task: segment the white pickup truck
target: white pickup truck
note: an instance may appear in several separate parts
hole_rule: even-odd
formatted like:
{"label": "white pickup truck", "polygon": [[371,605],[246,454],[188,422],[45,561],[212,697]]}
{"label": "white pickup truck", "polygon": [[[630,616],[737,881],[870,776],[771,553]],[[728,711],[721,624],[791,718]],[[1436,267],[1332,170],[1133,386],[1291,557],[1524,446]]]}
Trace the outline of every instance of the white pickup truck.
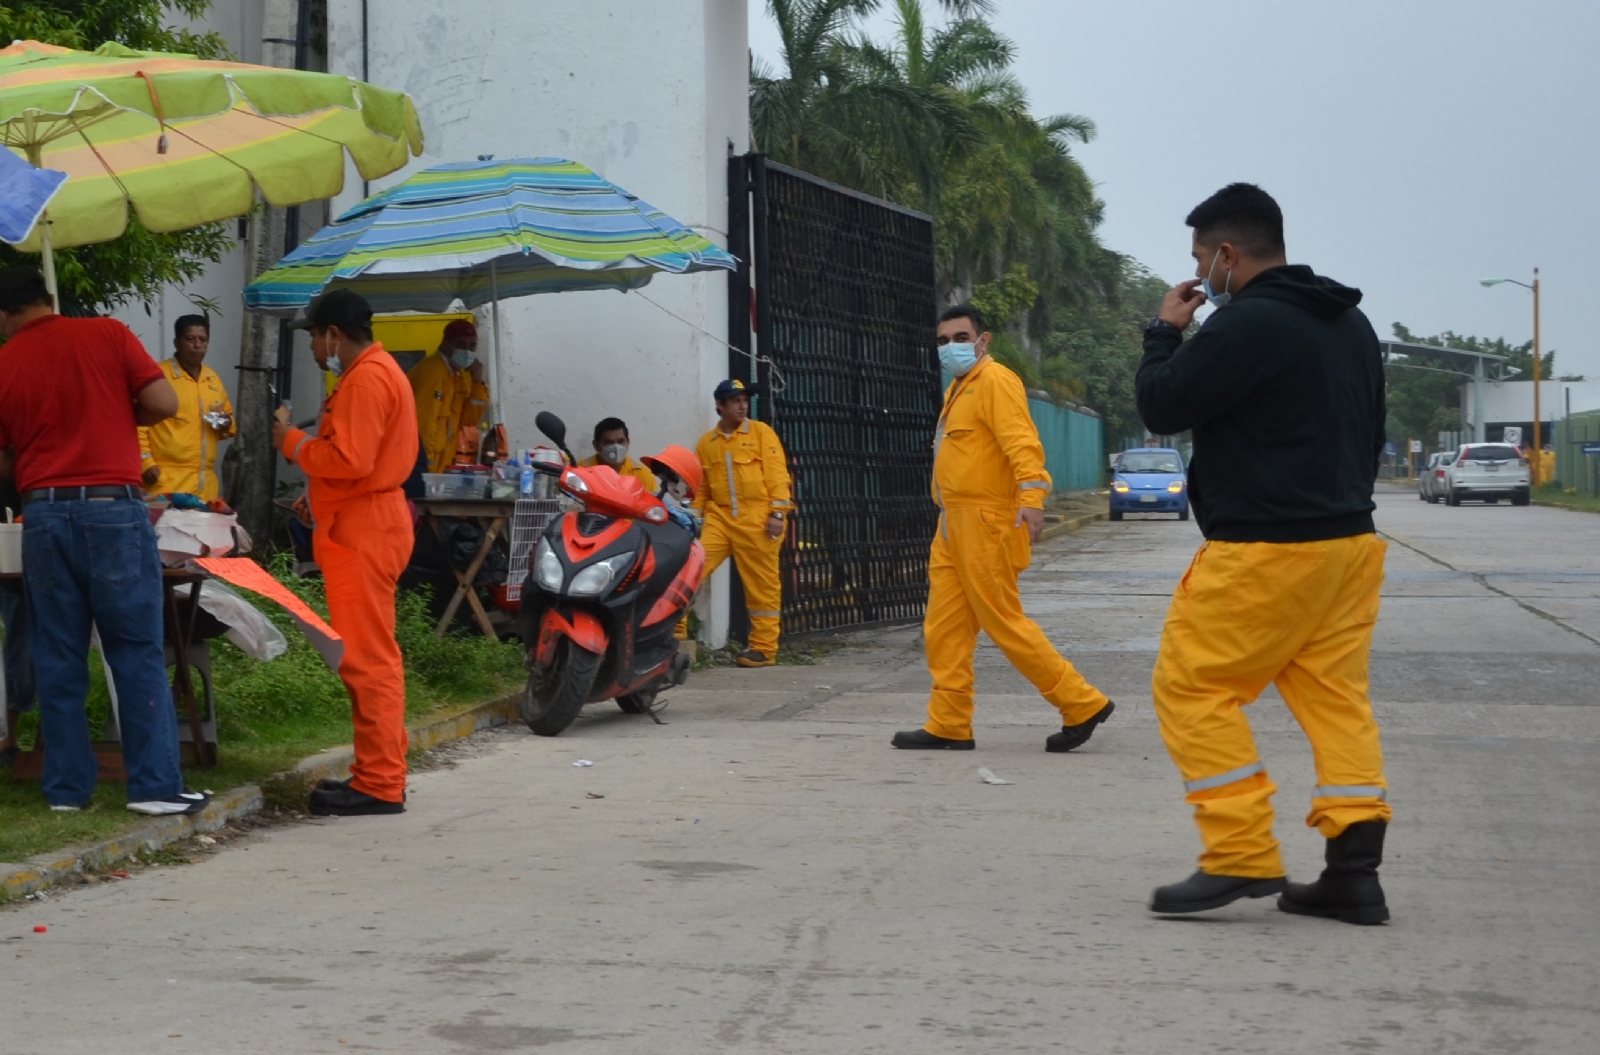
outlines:
{"label": "white pickup truck", "polygon": [[1492,504],[1507,497],[1513,505],[1526,506],[1530,501],[1530,478],[1529,465],[1517,447],[1504,443],[1462,444],[1455,459],[1445,467],[1444,489],[1448,506],[1459,506],[1463,500],[1479,500]]}

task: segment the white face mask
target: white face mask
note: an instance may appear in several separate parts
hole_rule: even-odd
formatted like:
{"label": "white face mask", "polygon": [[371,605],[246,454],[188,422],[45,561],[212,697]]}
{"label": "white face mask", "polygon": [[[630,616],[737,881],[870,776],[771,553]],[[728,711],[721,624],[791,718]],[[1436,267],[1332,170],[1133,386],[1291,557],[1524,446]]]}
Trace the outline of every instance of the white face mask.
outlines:
{"label": "white face mask", "polygon": [[330,352],[322,368],[336,377],[341,376],[344,370],[344,365],[341,360],[338,348]]}
{"label": "white face mask", "polygon": [[623,465],[626,459],[628,448],[628,444],[609,444],[601,447],[599,453],[601,460],[610,466],[617,467]]}

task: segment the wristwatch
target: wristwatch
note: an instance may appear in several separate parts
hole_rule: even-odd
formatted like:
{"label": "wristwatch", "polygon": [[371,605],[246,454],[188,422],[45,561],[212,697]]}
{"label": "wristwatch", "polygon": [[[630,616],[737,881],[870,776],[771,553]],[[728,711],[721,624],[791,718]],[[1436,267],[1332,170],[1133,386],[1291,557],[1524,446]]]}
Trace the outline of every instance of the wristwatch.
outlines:
{"label": "wristwatch", "polygon": [[1167,321],[1157,317],[1146,322],[1143,328],[1143,336],[1147,338],[1169,332],[1181,339],[1183,331],[1179,328]]}

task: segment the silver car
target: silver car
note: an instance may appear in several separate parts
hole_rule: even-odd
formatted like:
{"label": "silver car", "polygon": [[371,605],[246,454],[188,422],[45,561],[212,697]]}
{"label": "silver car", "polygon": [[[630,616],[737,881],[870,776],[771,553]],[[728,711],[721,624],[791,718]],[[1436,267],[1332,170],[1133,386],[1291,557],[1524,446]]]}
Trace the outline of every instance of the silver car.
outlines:
{"label": "silver car", "polygon": [[1423,501],[1434,503],[1441,501],[1445,495],[1446,467],[1456,456],[1454,452],[1440,451],[1430,456],[1417,481],[1419,497]]}
{"label": "silver car", "polygon": [[1513,505],[1524,506],[1530,504],[1530,477],[1528,464],[1517,447],[1503,443],[1463,444],[1452,462],[1447,466],[1444,491],[1448,506],[1459,506],[1463,500],[1479,500],[1492,504],[1507,497]]}

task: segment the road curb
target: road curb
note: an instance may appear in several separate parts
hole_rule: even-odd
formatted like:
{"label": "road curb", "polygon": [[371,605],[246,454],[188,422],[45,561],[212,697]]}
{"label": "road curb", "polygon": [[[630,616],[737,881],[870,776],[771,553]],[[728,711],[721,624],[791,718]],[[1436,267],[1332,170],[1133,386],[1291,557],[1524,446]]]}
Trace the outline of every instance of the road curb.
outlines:
{"label": "road curb", "polygon": [[1093,522],[1106,519],[1107,514],[1103,512],[1098,512],[1062,519],[1047,523],[1041,534],[1041,541],[1061,536],[1076,531]]}
{"label": "road curb", "polygon": [[[318,753],[298,763],[294,768],[264,780],[258,785],[247,785],[215,795],[205,811],[198,815],[160,818],[98,843],[35,855],[21,864],[0,864],[0,901],[15,899],[74,879],[87,872],[106,869],[139,853],[153,851],[196,834],[216,830],[237,819],[259,812],[268,803],[303,805],[305,793],[320,779],[345,777],[354,758],[353,747],[346,745]],[[517,720],[517,693],[466,708],[408,729],[412,750],[424,750]]]}

